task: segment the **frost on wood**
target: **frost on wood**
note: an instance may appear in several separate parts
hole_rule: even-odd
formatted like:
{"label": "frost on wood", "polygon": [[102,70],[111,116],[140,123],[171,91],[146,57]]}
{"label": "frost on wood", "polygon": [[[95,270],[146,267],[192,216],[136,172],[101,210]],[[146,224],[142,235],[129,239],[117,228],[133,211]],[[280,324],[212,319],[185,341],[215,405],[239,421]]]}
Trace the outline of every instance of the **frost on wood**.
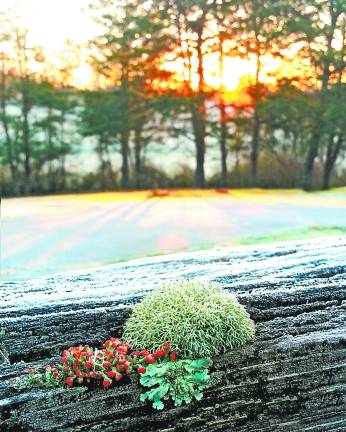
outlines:
{"label": "frost on wood", "polygon": [[[34,431],[151,431],[231,432],[256,431],[346,431],[346,374],[345,369],[346,345],[346,236],[301,242],[241,248],[225,248],[165,257],[143,259],[87,272],[68,274],[26,282],[2,283],[0,291],[0,328],[7,327],[6,348],[11,364],[0,364],[0,428],[1,432]],[[212,386],[205,392],[204,400],[187,406],[155,412],[147,405],[139,401],[139,391],[136,382],[107,390],[77,391],[54,390],[46,391],[15,391],[13,381],[28,368],[55,362],[63,349],[81,343],[99,344],[110,336],[118,336],[132,305],[157,284],[178,278],[193,278],[218,282],[226,289],[236,294],[256,322],[256,342],[216,358],[211,373]]]}

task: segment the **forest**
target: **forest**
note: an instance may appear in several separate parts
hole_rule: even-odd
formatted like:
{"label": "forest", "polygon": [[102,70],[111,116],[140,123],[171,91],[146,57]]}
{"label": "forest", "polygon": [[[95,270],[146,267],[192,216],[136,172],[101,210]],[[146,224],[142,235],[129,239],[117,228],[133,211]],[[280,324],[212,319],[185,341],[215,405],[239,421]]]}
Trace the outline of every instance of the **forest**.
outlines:
{"label": "forest", "polygon": [[[0,14],[0,179],[3,196],[123,189],[191,187],[254,187],[320,189],[346,185],[346,50],[346,0],[94,0],[85,11],[95,22],[99,32],[82,47],[67,41],[63,62],[52,66],[43,48],[29,44],[25,25],[10,12]],[[77,85],[72,78],[81,61],[81,51],[85,67],[92,71],[88,85]]]}

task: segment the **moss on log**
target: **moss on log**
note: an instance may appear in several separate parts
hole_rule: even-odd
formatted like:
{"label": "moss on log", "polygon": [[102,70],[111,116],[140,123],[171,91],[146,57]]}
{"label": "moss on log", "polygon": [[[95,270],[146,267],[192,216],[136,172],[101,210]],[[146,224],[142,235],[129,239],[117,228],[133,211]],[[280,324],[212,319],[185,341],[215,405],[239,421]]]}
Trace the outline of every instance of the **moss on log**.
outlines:
{"label": "moss on log", "polygon": [[[11,364],[0,364],[0,432],[58,431],[71,432],[93,431],[114,432],[147,431],[178,432],[261,431],[346,431],[346,236],[302,242],[237,248],[227,248],[139,260],[85,272],[61,275],[46,279],[1,284],[0,326],[9,328],[5,344]],[[186,406],[157,412],[139,400],[139,389],[134,377],[129,385],[122,385],[106,390],[65,389],[20,391],[14,389],[12,382],[28,368],[58,361],[60,352],[69,346],[84,343],[98,345],[110,336],[120,336],[122,324],[130,312],[131,306],[158,283],[177,278],[196,278],[216,281],[229,291],[237,294],[241,303],[245,305],[256,323],[257,335],[256,342],[213,359],[212,382],[202,401]]]}

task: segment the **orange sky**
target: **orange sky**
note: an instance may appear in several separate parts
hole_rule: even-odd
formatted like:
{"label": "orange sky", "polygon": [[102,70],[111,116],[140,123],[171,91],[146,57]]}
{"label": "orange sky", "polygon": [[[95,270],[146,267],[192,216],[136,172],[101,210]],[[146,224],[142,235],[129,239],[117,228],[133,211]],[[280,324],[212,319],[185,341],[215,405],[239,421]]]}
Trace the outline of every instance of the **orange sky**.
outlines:
{"label": "orange sky", "polygon": [[[241,90],[253,82],[256,69],[256,57],[254,56],[248,58],[232,57],[225,56],[223,62],[223,77],[220,76],[219,53],[206,54],[204,59],[205,69],[205,79],[206,85],[213,89],[221,89],[224,99],[234,102],[238,99],[242,99],[242,104],[251,102],[248,96]],[[297,54],[301,45],[297,44],[285,52],[286,60],[268,55],[261,58],[262,65],[259,77],[260,81],[269,86],[275,86],[278,78],[292,78],[293,76],[303,74],[309,66],[304,64]],[[183,81],[189,77],[184,67],[183,59],[178,59],[171,60],[168,55],[163,67],[173,73],[173,77],[178,83]],[[196,73],[192,79],[192,86],[197,88],[198,84],[198,76]],[[197,67],[193,62],[197,60],[192,57],[192,66],[196,71]],[[167,83],[167,87],[171,84]]]}
{"label": "orange sky", "polygon": [[[98,28],[89,15],[82,10],[87,4],[87,0],[0,0],[0,12],[16,6],[17,13],[22,17],[21,21],[28,27],[30,44],[43,46],[51,70],[69,61],[69,57],[76,56],[72,61],[76,63],[70,84],[79,87],[89,87],[95,79],[92,69],[87,63],[87,52],[82,49],[78,52],[68,53],[64,42],[68,39],[77,44],[83,45],[97,33]],[[219,73],[218,54],[208,54],[205,61],[208,66],[205,72],[206,84],[212,88],[223,88],[224,92],[235,95],[241,86],[246,85],[254,74],[255,68],[255,58],[245,59],[226,57],[223,64],[224,76],[220,78]],[[296,52],[292,50],[288,55],[291,59],[287,62],[267,57],[263,59],[263,67],[260,77],[261,81],[270,85],[273,81],[273,76],[288,76],[295,72],[294,58]],[[176,73],[177,80],[183,80],[184,70],[182,63],[178,61],[171,62],[167,61],[164,67]],[[193,79],[197,81],[197,76]]]}

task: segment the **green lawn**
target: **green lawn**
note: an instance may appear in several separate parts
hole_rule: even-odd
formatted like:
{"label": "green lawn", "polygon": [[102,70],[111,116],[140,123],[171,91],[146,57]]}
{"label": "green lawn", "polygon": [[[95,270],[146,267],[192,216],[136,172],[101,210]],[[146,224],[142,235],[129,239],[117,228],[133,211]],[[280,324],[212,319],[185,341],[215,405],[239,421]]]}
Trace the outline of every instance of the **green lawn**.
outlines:
{"label": "green lawn", "polygon": [[288,229],[276,231],[268,235],[260,235],[247,237],[236,243],[243,245],[248,245],[266,243],[278,242],[294,240],[300,240],[324,236],[341,235],[346,234],[346,228],[338,226],[318,225],[300,229]]}

